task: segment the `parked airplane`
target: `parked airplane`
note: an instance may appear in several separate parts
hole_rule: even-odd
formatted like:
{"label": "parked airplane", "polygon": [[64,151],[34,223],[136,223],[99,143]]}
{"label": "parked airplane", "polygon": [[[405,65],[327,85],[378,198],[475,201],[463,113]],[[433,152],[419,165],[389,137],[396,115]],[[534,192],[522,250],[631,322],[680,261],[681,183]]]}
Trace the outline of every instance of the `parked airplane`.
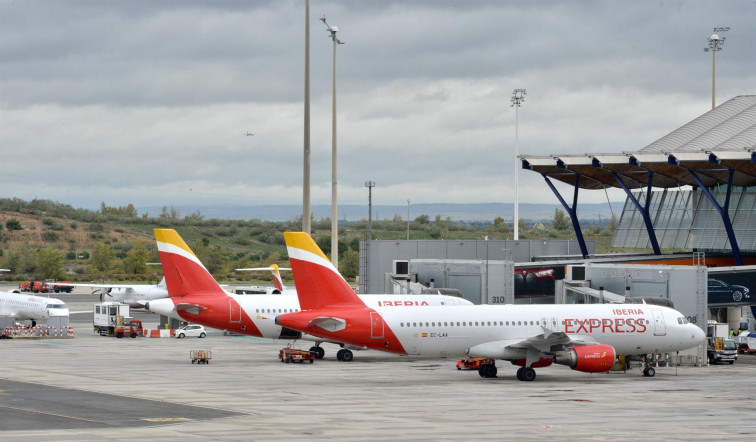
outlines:
{"label": "parked airplane", "polygon": [[30,320],[33,327],[36,326],[36,321],[46,320],[55,316],[69,316],[69,310],[64,302],[58,299],[26,294],[22,294],[19,290],[14,290],[10,292],[0,292],[0,316],[7,316],[15,318],[17,320]]}
{"label": "parked airplane", "polygon": [[100,289],[93,292],[93,294],[99,293],[101,302],[117,302],[129,304],[131,308],[144,308],[146,303],[150,301],[169,297],[165,282],[165,277],[159,283],[155,285],[145,284],[96,284],[74,283],[47,283],[51,285],[61,285],[79,287],[88,287]]}
{"label": "parked airplane", "polygon": [[297,290],[291,289],[287,289],[283,283],[282,279],[280,275],[280,270],[290,271],[292,268],[282,268],[275,264],[271,264],[269,267],[243,268],[235,269],[235,271],[270,271],[273,277],[274,281],[274,288],[270,290],[268,294],[280,294],[285,292],[289,294],[295,294]]}
{"label": "parked airplane", "polygon": [[[333,340],[303,335],[299,332],[277,325],[274,318],[279,314],[299,311],[299,300],[293,295],[236,295],[223,290],[174,229],[155,229],[155,235],[170,298],[151,301],[146,304],[147,310],[209,327],[247,335],[272,339],[302,339],[314,341],[316,345],[310,349],[321,359],[325,352],[319,345],[323,342],[341,343]],[[362,299],[367,305],[401,310],[407,308],[427,308],[433,305],[472,305],[469,301],[457,297],[438,295],[362,295],[357,299]],[[350,361],[354,357],[349,348],[342,348],[337,355],[338,360]],[[363,346],[349,347],[358,350]],[[353,290],[344,282],[348,290]]]}
{"label": "parked airplane", "polygon": [[[300,232],[285,232],[285,238],[302,311],[282,314],[276,318],[276,324],[325,339],[392,353],[428,356],[469,356],[491,358],[478,369],[482,377],[496,377],[497,368],[492,360],[503,359],[521,367],[517,372],[518,380],[533,381],[536,375],[534,368],[544,367],[555,363],[565,365],[582,372],[606,372],[614,365],[616,355],[630,355],[673,352],[701,345],[706,337],[703,330],[687,321],[681,313],[663,306],[606,304],[580,305],[478,305],[450,308],[444,306],[396,309],[368,305],[355,295],[342,277],[308,234]],[[653,368],[647,367],[645,374],[653,376]]]}

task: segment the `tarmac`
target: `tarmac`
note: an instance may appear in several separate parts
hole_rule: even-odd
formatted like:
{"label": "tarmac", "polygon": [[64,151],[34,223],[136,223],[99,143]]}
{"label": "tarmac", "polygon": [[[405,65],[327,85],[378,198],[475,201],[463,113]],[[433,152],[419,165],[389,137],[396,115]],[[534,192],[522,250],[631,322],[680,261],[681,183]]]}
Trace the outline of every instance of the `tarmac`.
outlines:
{"label": "tarmac", "polygon": [[[756,356],[741,355],[734,365],[658,368],[654,378],[643,377],[637,366],[626,373],[586,374],[559,365],[538,369],[535,382],[520,382],[515,377],[515,367],[502,362],[497,379],[483,379],[474,371],[457,371],[454,359],[427,359],[396,356],[370,351],[355,352],[354,362],[337,362],[334,355],[338,347],[325,344],[326,357],[311,364],[282,364],[276,356],[285,343],[212,331],[205,339],[146,338],[118,339],[94,334],[89,313],[70,316],[75,333],[74,339],[16,339],[0,341],[0,440],[14,441],[65,440],[289,440],[293,439],[338,440],[537,440],[557,438],[564,440],[680,440],[749,439],[756,402]],[[74,311],[90,309],[96,298],[87,294],[54,294]],[[211,350],[210,364],[191,364],[190,350]],[[142,313],[135,315],[154,328],[158,317]],[[312,343],[299,341],[295,346],[308,349]]]}

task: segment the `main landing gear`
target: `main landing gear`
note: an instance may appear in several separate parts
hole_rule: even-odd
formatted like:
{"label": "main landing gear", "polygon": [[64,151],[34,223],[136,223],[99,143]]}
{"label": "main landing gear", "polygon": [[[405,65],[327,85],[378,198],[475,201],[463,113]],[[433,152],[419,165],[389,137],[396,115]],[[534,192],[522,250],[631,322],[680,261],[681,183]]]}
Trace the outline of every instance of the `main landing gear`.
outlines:
{"label": "main landing gear", "polygon": [[[353,361],[353,354],[351,350],[341,348],[337,353],[337,360],[347,362]],[[325,350],[319,344],[308,349],[318,360],[323,359],[325,354]]]}
{"label": "main landing gear", "polygon": [[309,349],[310,352],[314,354],[315,358],[319,360],[323,358],[325,353],[324,349],[318,345],[319,346],[314,346]]}
{"label": "main landing gear", "polygon": [[497,375],[497,368],[495,365],[495,359],[487,359],[479,365],[478,370],[480,376],[484,378],[495,378]]}
{"label": "main landing gear", "polygon": [[[484,378],[495,378],[497,375],[497,369],[494,359],[488,359],[480,364],[478,368],[479,375]],[[520,367],[517,371],[517,379],[521,381],[533,381],[536,377],[536,371],[531,367]]]}
{"label": "main landing gear", "polygon": [[535,370],[531,367],[520,367],[517,371],[517,379],[521,381],[531,381],[535,380],[536,376]]}

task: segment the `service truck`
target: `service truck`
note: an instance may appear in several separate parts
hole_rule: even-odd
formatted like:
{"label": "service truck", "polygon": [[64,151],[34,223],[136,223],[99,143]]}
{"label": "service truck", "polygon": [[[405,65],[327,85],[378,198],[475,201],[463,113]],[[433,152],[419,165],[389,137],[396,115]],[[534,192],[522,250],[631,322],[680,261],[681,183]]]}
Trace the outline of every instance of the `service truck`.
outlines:
{"label": "service truck", "polygon": [[735,341],[729,337],[728,324],[724,323],[718,323],[715,321],[708,321],[707,328],[707,353],[709,364],[714,364],[724,362],[732,364],[737,360],[737,351],[738,347]]}
{"label": "service truck", "polygon": [[93,319],[94,331],[103,336],[114,336],[118,338],[122,338],[127,335],[133,338],[142,335],[142,325],[141,321],[131,318],[129,312],[129,305],[117,302],[103,302],[105,303],[95,304],[93,310]]}

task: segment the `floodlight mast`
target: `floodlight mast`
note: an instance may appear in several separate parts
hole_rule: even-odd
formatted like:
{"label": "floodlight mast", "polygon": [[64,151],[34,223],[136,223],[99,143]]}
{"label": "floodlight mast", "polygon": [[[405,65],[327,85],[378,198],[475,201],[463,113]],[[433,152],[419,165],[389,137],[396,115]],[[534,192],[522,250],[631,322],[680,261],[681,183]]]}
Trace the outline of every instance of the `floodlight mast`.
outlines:
{"label": "floodlight mast", "polygon": [[714,32],[710,37],[708,41],[709,46],[704,48],[704,52],[712,52],[712,109],[716,107],[715,100],[715,56],[716,52],[721,51],[727,37],[721,37],[720,34],[729,31],[731,27],[715,27],[713,31]]}
{"label": "floodlight mast", "polygon": [[303,203],[302,230],[310,235],[311,232],[310,171],[310,42],[309,38],[310,34],[310,7],[309,0],[306,0],[305,29],[305,69],[304,100],[304,135],[303,158]]}
{"label": "floodlight mast", "polygon": [[338,27],[328,25],[325,14],[320,20],[325,24],[333,42],[333,49],[332,102],[332,218],[331,257],[332,264],[338,269],[338,217],[337,194],[337,92],[336,81],[337,77],[336,62],[337,46],[344,43],[337,38]]}
{"label": "floodlight mast", "polygon": [[374,181],[370,180],[365,182],[365,187],[368,187],[369,191],[369,208],[368,229],[368,241],[372,240],[372,188],[376,185]]}
{"label": "floodlight mast", "polygon": [[518,162],[519,151],[518,146],[518,132],[519,120],[518,109],[525,100],[526,93],[526,89],[514,89],[511,99],[511,106],[515,108],[516,114],[516,126],[515,149],[514,174],[515,187],[514,204],[514,218],[513,222],[514,234],[514,240],[519,240],[519,223],[518,200],[519,189],[518,176],[519,171]]}

